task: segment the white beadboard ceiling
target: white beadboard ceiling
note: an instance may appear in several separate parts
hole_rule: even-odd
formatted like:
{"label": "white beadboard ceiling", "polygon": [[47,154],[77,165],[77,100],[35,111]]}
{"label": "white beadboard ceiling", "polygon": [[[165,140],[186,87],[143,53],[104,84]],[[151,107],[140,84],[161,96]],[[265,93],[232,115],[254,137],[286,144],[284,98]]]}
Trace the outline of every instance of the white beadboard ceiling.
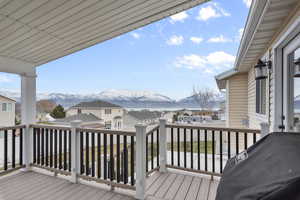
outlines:
{"label": "white beadboard ceiling", "polygon": [[33,64],[37,66],[67,55],[91,46],[133,30],[203,3],[209,0],[0,0],[0,56],[11,58]]}

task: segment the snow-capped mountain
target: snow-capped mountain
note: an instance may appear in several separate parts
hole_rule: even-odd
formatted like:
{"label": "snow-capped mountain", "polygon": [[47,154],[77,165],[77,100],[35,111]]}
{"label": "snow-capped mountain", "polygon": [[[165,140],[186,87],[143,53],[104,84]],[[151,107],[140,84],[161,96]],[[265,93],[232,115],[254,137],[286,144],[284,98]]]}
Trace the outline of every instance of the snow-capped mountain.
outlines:
{"label": "snow-capped mountain", "polygon": [[[84,101],[90,101],[101,100],[116,104],[128,108],[189,108],[195,108],[199,107],[193,96],[187,97],[178,101],[161,94],[149,91],[142,91],[120,90],[106,90],[99,93],[89,94],[84,95],[80,94],[74,94],[52,93],[37,93],[37,100],[45,99],[54,101],[56,104],[60,104],[67,108]],[[15,99],[16,101],[20,101],[20,92],[16,91],[0,91],[0,94]],[[214,104],[216,103],[212,102]]]}
{"label": "snow-capped mountain", "polygon": [[111,100],[132,100],[145,101],[164,102],[171,102],[175,101],[166,96],[156,93],[148,91],[139,91],[121,90],[108,90],[101,92],[98,97],[98,98],[102,99]]}

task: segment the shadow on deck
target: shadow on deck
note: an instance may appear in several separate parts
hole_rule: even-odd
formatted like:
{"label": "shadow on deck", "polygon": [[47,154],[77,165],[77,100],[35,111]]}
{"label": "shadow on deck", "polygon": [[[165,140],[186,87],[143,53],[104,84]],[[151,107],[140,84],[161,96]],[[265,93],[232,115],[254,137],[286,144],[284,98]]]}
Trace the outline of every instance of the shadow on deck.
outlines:
{"label": "shadow on deck", "polygon": [[[34,172],[19,172],[15,174],[0,178],[0,200],[64,200],[127,200],[134,199],[134,193],[131,191],[127,191],[127,196],[124,192],[112,191],[107,189],[91,186],[84,184],[72,184],[67,180]],[[210,180],[209,178],[187,174],[177,173],[172,172],[164,173],[154,172],[147,180],[147,200],[153,200],[176,199],[181,200],[214,200],[219,180]]]}

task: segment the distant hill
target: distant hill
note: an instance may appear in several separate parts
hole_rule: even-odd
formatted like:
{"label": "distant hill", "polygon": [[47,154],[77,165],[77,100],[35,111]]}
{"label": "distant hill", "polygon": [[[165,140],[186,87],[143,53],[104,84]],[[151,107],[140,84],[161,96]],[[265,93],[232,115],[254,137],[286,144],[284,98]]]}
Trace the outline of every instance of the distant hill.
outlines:
{"label": "distant hill", "polygon": [[[48,94],[42,93],[37,94],[37,97],[41,102],[38,104],[42,106],[41,110],[45,110],[49,111],[56,103],[56,105],[60,104],[66,108],[70,107],[81,102],[101,100],[116,104],[126,108],[198,108],[199,106],[195,100],[194,96],[190,96],[177,101],[171,98],[161,94],[147,91],[140,91],[118,90],[107,90],[100,93],[83,95],[79,94],[74,94],[52,93]],[[211,103],[213,108],[219,107],[219,104],[225,100],[217,94],[214,99]],[[0,92],[0,94],[13,98],[18,101],[20,100],[19,95],[15,92],[10,94],[9,92],[5,91]]]}

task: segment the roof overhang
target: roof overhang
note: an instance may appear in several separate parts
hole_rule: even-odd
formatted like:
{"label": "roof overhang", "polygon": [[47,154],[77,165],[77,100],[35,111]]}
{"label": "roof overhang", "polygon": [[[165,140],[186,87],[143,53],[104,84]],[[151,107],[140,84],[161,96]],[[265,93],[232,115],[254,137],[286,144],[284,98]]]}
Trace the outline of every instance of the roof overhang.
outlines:
{"label": "roof overhang", "polygon": [[0,0],[0,56],[17,60],[37,66],[54,60],[83,49],[110,39],[177,13],[208,1],[209,0],[55,0],[51,1],[47,0]]}
{"label": "roof overhang", "polygon": [[217,85],[220,90],[225,89],[226,89],[226,80],[227,80],[231,77],[239,73],[238,72],[238,71],[234,70],[236,69],[231,69],[229,70],[224,72],[220,74],[215,77],[217,84]]}
{"label": "roof overhang", "polygon": [[247,72],[250,68],[256,64],[258,59],[262,57],[266,52],[272,43],[274,39],[283,29],[287,24],[288,21],[295,12],[299,7],[299,0],[253,0],[253,1],[247,21],[244,32],[237,55],[234,69],[240,72]]}
{"label": "roof overhang", "polygon": [[225,89],[226,85],[226,80],[230,78],[231,76],[239,73],[248,72],[250,68],[254,66],[261,57],[265,54],[277,35],[282,31],[292,17],[300,7],[299,0],[253,0],[251,7],[244,30],[244,32],[240,44],[233,69],[220,74],[216,76],[216,81],[219,89]]}

